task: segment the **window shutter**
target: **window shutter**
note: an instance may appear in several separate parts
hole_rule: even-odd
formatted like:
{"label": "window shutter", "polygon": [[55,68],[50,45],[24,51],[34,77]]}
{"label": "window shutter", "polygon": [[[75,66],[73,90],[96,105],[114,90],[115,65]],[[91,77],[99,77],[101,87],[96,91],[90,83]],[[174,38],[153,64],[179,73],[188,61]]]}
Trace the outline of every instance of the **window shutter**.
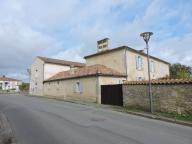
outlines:
{"label": "window shutter", "polygon": [[143,66],[143,58],[141,56],[141,69],[145,68]]}
{"label": "window shutter", "polygon": [[77,83],[73,84],[73,90],[75,94],[76,91],[76,84]]}
{"label": "window shutter", "polygon": [[84,92],[83,91],[83,85],[84,84],[80,83],[80,93]]}
{"label": "window shutter", "polygon": [[136,63],[136,69],[138,69],[138,56],[135,57]]}

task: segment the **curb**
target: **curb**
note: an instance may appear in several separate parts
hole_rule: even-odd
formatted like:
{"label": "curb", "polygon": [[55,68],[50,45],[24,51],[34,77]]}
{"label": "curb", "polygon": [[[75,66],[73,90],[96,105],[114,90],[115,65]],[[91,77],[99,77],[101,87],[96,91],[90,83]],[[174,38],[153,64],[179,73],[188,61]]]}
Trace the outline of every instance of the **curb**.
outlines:
{"label": "curb", "polygon": [[[124,113],[126,113],[138,116],[140,116],[151,119],[158,120],[159,120],[172,123],[177,124],[183,125],[186,126],[192,127],[192,123],[183,121],[181,121],[174,119],[164,117],[160,117],[156,115],[149,115],[141,113],[134,112],[128,111],[126,112]],[[115,111],[117,111],[116,109]],[[121,110],[120,112],[122,112]]]}

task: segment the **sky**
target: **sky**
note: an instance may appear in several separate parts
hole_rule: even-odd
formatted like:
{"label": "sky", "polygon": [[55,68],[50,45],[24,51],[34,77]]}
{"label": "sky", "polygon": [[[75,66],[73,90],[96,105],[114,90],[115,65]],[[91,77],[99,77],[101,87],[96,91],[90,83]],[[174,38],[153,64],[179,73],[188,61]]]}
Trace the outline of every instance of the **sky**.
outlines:
{"label": "sky", "polygon": [[150,38],[150,54],[172,63],[180,63],[192,66],[192,0],[107,0],[0,0],[0,75],[4,75],[27,81],[28,77],[27,71],[36,56],[43,56],[68,60],[81,62],[85,62],[83,56],[97,52],[96,41],[106,37],[110,38],[109,47],[113,48],[125,45],[139,50],[145,48],[145,44],[143,40],[140,36],[140,33],[147,31],[151,31],[155,34]]}

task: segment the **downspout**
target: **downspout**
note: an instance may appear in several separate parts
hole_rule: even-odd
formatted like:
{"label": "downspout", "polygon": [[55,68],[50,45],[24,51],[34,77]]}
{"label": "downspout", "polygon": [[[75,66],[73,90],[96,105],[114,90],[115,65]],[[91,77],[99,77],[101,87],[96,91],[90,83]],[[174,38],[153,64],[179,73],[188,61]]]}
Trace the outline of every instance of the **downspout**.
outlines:
{"label": "downspout", "polygon": [[100,104],[101,104],[101,88],[99,78],[99,73],[97,71],[96,78],[96,82],[97,96],[97,103]]}
{"label": "downspout", "polygon": [[44,79],[45,81],[44,72],[44,68],[45,64],[43,62],[43,83],[42,81],[43,87],[43,93],[42,93],[44,97]]}
{"label": "downspout", "polygon": [[128,80],[128,74],[127,67],[128,69],[127,62],[127,49],[125,47],[124,57],[124,61],[125,59],[124,64],[126,75],[126,80]]}

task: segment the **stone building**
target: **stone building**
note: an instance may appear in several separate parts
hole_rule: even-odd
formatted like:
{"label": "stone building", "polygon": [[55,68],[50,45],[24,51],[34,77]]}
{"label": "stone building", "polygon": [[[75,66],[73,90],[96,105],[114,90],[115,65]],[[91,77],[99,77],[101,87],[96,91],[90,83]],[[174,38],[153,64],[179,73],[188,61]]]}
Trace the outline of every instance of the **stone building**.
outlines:
{"label": "stone building", "polygon": [[[31,69],[30,94],[35,95],[54,97],[65,99],[74,99],[94,102],[101,103],[101,90],[100,86],[110,84],[120,84],[127,80],[129,81],[144,80],[148,79],[147,59],[147,55],[143,51],[139,51],[132,48],[126,46],[122,46],[117,48],[109,49],[108,46],[108,38],[98,41],[98,52],[84,57],[86,61],[85,64],[60,60],[53,59],[41,57],[37,57],[33,63]],[[152,79],[156,79],[169,76],[169,63],[156,57],[150,56],[151,73]]]}

